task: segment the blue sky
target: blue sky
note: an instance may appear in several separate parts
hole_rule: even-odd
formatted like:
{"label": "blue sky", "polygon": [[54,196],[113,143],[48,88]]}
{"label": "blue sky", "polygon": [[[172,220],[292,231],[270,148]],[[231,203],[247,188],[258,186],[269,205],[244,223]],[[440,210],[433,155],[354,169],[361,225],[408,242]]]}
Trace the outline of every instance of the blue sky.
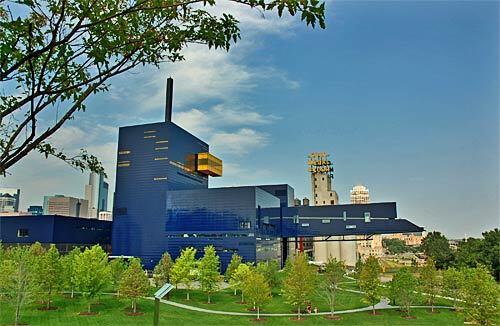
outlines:
{"label": "blue sky", "polygon": [[[242,22],[242,40],[229,52],[207,50],[200,46],[190,46],[186,51],[187,62],[163,65],[160,70],[151,67],[141,68],[115,79],[109,93],[96,96],[88,102],[89,109],[70,124],[52,141],[69,151],[84,147],[101,156],[108,171],[113,189],[117,130],[118,126],[159,121],[163,116],[165,77],[174,77],[174,121],[211,144],[211,150],[225,162],[225,177],[212,179],[211,186],[275,183],[287,183],[294,187],[298,197],[310,196],[309,176],[306,171],[306,154],[315,151],[331,152],[335,170],[335,187],[342,203],[348,202],[349,189],[355,184],[363,182],[370,190],[372,201],[397,201],[399,215],[427,228],[444,232],[448,237],[478,236],[482,231],[499,226],[499,41],[498,2],[389,2],[327,2],[327,30],[311,30],[292,17],[281,19],[225,4],[216,11],[232,11]],[[41,204],[43,195],[57,193],[82,197],[86,176],[54,160],[45,160],[37,155],[32,155],[14,168],[2,184],[22,188],[22,209],[31,204]]]}

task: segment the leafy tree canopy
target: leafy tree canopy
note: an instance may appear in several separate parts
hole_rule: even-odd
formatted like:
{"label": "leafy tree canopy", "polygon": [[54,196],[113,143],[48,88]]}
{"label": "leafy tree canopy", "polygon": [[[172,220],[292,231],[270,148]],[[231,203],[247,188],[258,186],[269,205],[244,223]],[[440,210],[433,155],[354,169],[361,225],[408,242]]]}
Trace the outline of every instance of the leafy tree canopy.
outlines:
{"label": "leafy tree canopy", "polygon": [[169,253],[165,252],[162,256],[162,257],[158,263],[155,267],[153,272],[153,276],[155,283],[156,286],[158,287],[162,286],[166,283],[170,282],[173,263],[172,259]]}
{"label": "leafy tree canopy", "polygon": [[388,250],[390,254],[397,254],[406,252],[410,251],[410,250],[403,240],[397,239],[383,239],[382,242],[383,243],[383,247],[387,249]]}
{"label": "leafy tree canopy", "polygon": [[[210,9],[219,3],[215,0],[43,0],[10,0],[0,2],[0,78],[4,91],[0,96],[0,174],[4,174],[17,162],[33,151],[38,151],[47,157],[54,156],[81,170],[89,169],[96,172],[103,172],[102,165],[96,157],[83,150],[78,154],[69,155],[51,145],[50,139],[69,119],[74,119],[78,111],[85,111],[87,98],[93,94],[107,90],[111,79],[140,65],[158,65],[162,62],[184,60],[182,50],[190,43],[204,44],[211,48],[229,49],[240,37],[238,22],[230,13],[213,14]],[[314,0],[228,0],[233,3],[263,12],[276,11],[281,17],[285,11],[291,15],[298,15],[308,25],[324,27],[324,3]]]}
{"label": "leafy tree canopy", "polygon": [[453,254],[449,245],[448,239],[443,235],[439,232],[435,231],[430,233],[423,239],[421,247],[426,255],[433,258],[438,269],[442,269],[449,266],[453,259]]}
{"label": "leafy tree canopy", "polygon": [[136,302],[139,297],[147,295],[150,287],[149,279],[141,265],[140,259],[132,259],[128,267],[123,274],[120,280],[119,285],[119,289],[120,295],[124,296],[128,298],[132,299],[133,312],[136,313],[136,309],[137,305]]}

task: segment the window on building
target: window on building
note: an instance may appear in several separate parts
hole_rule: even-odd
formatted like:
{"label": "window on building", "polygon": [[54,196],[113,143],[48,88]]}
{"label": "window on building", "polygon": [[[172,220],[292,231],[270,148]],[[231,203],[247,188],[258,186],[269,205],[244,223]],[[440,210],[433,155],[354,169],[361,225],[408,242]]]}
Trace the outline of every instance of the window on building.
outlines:
{"label": "window on building", "polygon": [[251,227],[251,222],[249,221],[240,221],[239,225],[240,227],[240,229],[250,229]]}
{"label": "window on building", "polygon": [[364,215],[365,222],[370,222],[371,220],[370,216],[370,212],[365,212]]}
{"label": "window on building", "polygon": [[318,196],[318,194],[315,194],[316,199]]}
{"label": "window on building", "polygon": [[334,196],[333,195],[333,193],[330,193],[330,197]]}
{"label": "window on building", "polygon": [[323,204],[325,204],[325,201],[323,201]]}
{"label": "window on building", "polygon": [[330,201],[331,205],[334,205],[334,200],[332,200]]}
{"label": "window on building", "polygon": [[324,177],[322,177],[322,181],[324,181]]}
{"label": "window on building", "polygon": [[21,229],[18,229],[17,233],[17,237],[28,237],[29,235],[29,230],[24,228],[19,228]]}

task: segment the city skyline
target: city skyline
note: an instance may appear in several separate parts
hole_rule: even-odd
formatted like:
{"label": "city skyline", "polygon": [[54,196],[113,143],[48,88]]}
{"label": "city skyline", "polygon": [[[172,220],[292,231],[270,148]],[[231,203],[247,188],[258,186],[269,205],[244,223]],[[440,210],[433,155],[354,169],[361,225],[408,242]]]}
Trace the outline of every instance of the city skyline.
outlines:
{"label": "city skyline", "polygon": [[[272,16],[263,21],[246,13],[241,13],[245,40],[228,53],[216,52],[207,63],[206,51],[198,47],[188,48],[186,62],[165,66],[158,70],[147,68],[114,80],[110,93],[102,94],[89,101],[87,113],[81,114],[56,136],[56,144],[67,149],[87,148],[104,160],[113,193],[118,126],[160,120],[163,115],[165,79],[171,75],[177,81],[172,120],[212,145],[213,152],[225,161],[226,176],[212,182],[210,186],[274,183],[287,183],[294,187],[298,198],[311,197],[307,169],[307,154],[316,151],[330,152],[334,164],[335,186],[341,203],[349,203],[349,191],[356,183],[364,183],[371,191],[371,202],[397,201],[399,215],[431,230],[438,230],[451,237],[479,236],[481,232],[498,226],[498,92],[498,51],[498,25],[495,14],[498,4],[444,3],[389,3],[367,4],[330,3],[327,11],[327,31],[311,31],[298,25],[295,19],[275,20]],[[44,194],[58,193],[81,198],[88,173],[82,174],[61,163],[34,154],[11,170],[12,174],[2,181],[2,186],[21,188],[21,209],[40,203]],[[418,28],[423,19],[426,27]]]}

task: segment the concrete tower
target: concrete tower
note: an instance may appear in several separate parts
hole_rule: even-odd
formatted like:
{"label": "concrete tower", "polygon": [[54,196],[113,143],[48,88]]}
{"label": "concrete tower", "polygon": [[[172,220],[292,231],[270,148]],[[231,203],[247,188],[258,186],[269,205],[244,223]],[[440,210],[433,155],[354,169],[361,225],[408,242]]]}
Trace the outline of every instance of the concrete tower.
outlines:
{"label": "concrete tower", "polygon": [[[311,174],[312,193],[314,206],[338,205],[338,195],[333,186],[333,165],[329,158],[329,154],[322,152],[317,153],[311,153],[308,157],[308,169]],[[330,237],[328,242],[320,240],[327,240],[320,237],[314,238],[313,249],[314,260],[318,262],[327,262],[330,257],[345,261],[346,265],[350,266],[354,266],[357,260],[356,253],[356,236],[348,236],[346,237]]]}
{"label": "concrete tower", "polygon": [[338,204],[338,196],[335,190],[333,190],[333,167],[331,162],[328,158],[329,154],[323,152],[319,153],[311,153],[308,157],[309,172],[311,173],[312,199],[315,206],[332,205]]}

